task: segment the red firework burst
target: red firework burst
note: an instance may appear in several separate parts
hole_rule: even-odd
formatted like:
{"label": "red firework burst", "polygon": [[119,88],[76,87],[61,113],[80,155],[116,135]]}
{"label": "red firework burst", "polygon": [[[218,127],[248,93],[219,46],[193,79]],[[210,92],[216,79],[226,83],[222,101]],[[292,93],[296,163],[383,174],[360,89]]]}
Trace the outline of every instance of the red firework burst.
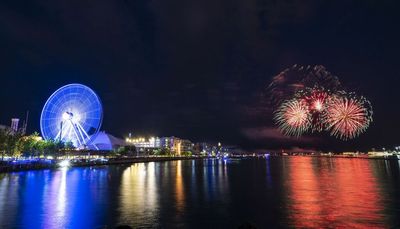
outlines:
{"label": "red firework burst", "polygon": [[280,130],[286,135],[299,136],[309,131],[314,132],[328,131],[332,135],[344,140],[354,138],[366,130],[372,121],[372,107],[369,101],[362,97],[358,97],[353,93],[346,93],[341,85],[338,78],[330,73],[322,66],[305,66],[296,65],[285,70],[273,78],[271,83],[267,88],[270,104],[274,109],[277,108],[274,113],[274,119]]}
{"label": "red firework burst", "polygon": [[303,100],[308,107],[311,117],[311,130],[313,131],[317,131],[319,132],[325,129],[325,124],[322,120],[322,117],[324,113],[327,106],[327,101],[330,95],[329,91],[327,91],[321,88],[310,88],[305,90],[304,90],[297,93],[296,95],[299,99]]}
{"label": "red firework burst", "polygon": [[363,97],[358,98],[353,95],[345,95],[335,96],[329,99],[329,104],[324,115],[324,120],[326,124],[326,128],[332,135],[344,140],[351,139],[357,136],[361,133],[365,131],[368,127],[372,120],[372,109],[369,102]]}

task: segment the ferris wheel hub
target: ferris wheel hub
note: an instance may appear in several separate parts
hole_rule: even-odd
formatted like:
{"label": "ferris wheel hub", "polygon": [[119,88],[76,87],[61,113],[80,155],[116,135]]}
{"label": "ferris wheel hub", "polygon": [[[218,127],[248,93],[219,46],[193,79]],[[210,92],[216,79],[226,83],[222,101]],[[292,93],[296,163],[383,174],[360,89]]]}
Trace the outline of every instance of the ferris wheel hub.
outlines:
{"label": "ferris wheel hub", "polygon": [[71,112],[64,112],[62,116],[63,120],[72,120],[73,118],[73,113]]}

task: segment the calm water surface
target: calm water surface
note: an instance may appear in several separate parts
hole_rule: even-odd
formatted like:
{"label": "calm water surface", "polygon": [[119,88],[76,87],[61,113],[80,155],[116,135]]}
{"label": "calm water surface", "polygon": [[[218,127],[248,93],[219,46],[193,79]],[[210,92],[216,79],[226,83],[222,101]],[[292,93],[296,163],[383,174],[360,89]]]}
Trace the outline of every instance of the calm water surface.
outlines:
{"label": "calm water surface", "polygon": [[110,166],[34,171],[0,174],[0,228],[113,228],[118,225],[128,225],[135,227],[176,228],[236,228],[246,223],[262,228],[269,227],[298,227],[363,228],[367,227],[384,228],[400,228],[400,170],[398,161],[368,160],[361,159],[296,157],[278,157],[267,160],[255,159],[229,160],[202,160],[140,163],[127,166]]}

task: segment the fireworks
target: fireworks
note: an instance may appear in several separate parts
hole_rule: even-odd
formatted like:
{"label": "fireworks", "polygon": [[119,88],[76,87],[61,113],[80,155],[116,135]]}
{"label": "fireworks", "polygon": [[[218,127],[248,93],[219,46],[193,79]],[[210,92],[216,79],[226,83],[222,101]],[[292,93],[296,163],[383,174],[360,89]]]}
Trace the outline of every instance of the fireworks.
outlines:
{"label": "fireworks", "polygon": [[310,114],[306,103],[301,100],[293,99],[285,102],[281,104],[276,113],[274,118],[276,122],[280,127],[280,128],[286,135],[299,136],[308,130],[310,126]]}
{"label": "fireworks", "polygon": [[267,92],[270,102],[272,106],[277,107],[285,100],[291,99],[297,93],[302,90],[306,90],[309,88],[313,88],[315,87],[328,89],[334,91],[338,90],[342,90],[341,84],[337,76],[334,75],[327,71],[325,67],[320,65],[312,66],[307,66],[295,65],[291,67],[286,69],[274,77],[273,78],[271,84],[267,87]]}
{"label": "fireworks", "polygon": [[363,97],[356,96],[354,93],[347,93],[343,90],[337,77],[327,72],[323,66],[305,67],[296,65],[291,68],[287,69],[273,78],[273,81],[269,87],[272,99],[272,105],[277,104],[278,107],[274,113],[274,119],[280,130],[286,135],[298,137],[307,132],[315,132],[328,131],[331,135],[344,140],[351,139],[366,131],[372,121],[372,107],[369,101]]}
{"label": "fireworks", "polygon": [[313,132],[315,131],[319,132],[325,129],[325,123],[321,121],[322,116],[325,111],[327,104],[326,104],[330,94],[329,91],[325,91],[324,89],[315,87],[310,89],[308,88],[297,93],[296,93],[295,97],[300,100],[304,101],[304,102],[307,106],[311,116],[311,129]]}
{"label": "fireworks", "polygon": [[372,120],[372,110],[369,102],[363,97],[357,97],[354,95],[347,96],[340,95],[342,96],[335,96],[331,98],[329,104],[324,115],[324,120],[327,124],[326,130],[331,132],[330,134],[344,140],[350,139],[355,137],[366,130]]}

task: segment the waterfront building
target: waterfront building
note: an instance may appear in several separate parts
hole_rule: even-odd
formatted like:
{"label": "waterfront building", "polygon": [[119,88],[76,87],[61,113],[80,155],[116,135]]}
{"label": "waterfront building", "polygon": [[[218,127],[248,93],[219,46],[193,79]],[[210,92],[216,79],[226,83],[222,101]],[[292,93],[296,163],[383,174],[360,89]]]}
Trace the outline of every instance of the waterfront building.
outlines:
{"label": "waterfront building", "polygon": [[19,124],[19,119],[17,118],[12,118],[11,121],[11,130],[15,132],[19,131],[18,130]]}
{"label": "waterfront building", "polygon": [[181,139],[181,152],[192,152],[193,150],[193,148],[194,144],[189,140],[185,139]]}
{"label": "waterfront building", "polygon": [[394,154],[387,151],[370,151],[369,153],[368,151],[368,156],[375,157],[385,157],[393,155]]}
{"label": "waterfront building", "polygon": [[164,137],[160,138],[160,144],[161,148],[166,148],[177,155],[180,155],[185,152],[192,152],[193,148],[193,144],[194,145],[190,140],[177,138],[177,137],[172,136],[170,137]]}
{"label": "waterfront building", "polygon": [[142,137],[134,138],[128,138],[130,137],[126,138],[126,142],[131,144],[135,146],[137,148],[160,148],[161,146],[160,142],[160,138],[158,137],[143,138]]}
{"label": "waterfront building", "polygon": [[205,154],[210,156],[214,156],[216,155],[218,151],[218,147],[215,145],[209,143],[204,142],[198,143],[196,144],[199,144],[195,147],[199,149],[201,154]]}
{"label": "waterfront building", "polygon": [[204,154],[206,153],[202,152],[202,148],[201,143],[195,143],[194,145],[193,143],[192,152],[194,155],[199,155]]}
{"label": "waterfront building", "polygon": [[130,137],[126,138],[126,143],[129,145],[131,145],[135,146],[137,152],[140,152],[141,154],[146,153],[150,153],[154,150],[162,148],[161,147],[161,141],[159,137],[152,137],[148,138],[140,137],[135,138]]}
{"label": "waterfront building", "polygon": [[20,129],[19,124],[20,119],[18,118],[12,118],[11,120],[11,124],[10,126],[4,125],[0,125],[0,130],[6,131],[12,134],[18,133],[25,134],[26,128],[26,123],[27,121],[25,120],[22,127]]}
{"label": "waterfront building", "polygon": [[170,137],[152,137],[148,138],[140,137],[132,138],[130,137],[126,138],[126,143],[135,146],[137,151],[142,152],[151,152],[152,150],[161,149],[163,148],[168,149],[173,153],[177,155],[180,155],[185,152],[192,152],[194,144],[189,140],[172,136]]}
{"label": "waterfront building", "polygon": [[0,125],[0,130],[6,131],[10,129],[10,127],[5,125]]}
{"label": "waterfront building", "polygon": [[122,139],[116,137],[103,131],[100,131],[89,146],[88,146],[90,150],[110,151],[115,150],[121,147],[128,146],[128,144]]}

